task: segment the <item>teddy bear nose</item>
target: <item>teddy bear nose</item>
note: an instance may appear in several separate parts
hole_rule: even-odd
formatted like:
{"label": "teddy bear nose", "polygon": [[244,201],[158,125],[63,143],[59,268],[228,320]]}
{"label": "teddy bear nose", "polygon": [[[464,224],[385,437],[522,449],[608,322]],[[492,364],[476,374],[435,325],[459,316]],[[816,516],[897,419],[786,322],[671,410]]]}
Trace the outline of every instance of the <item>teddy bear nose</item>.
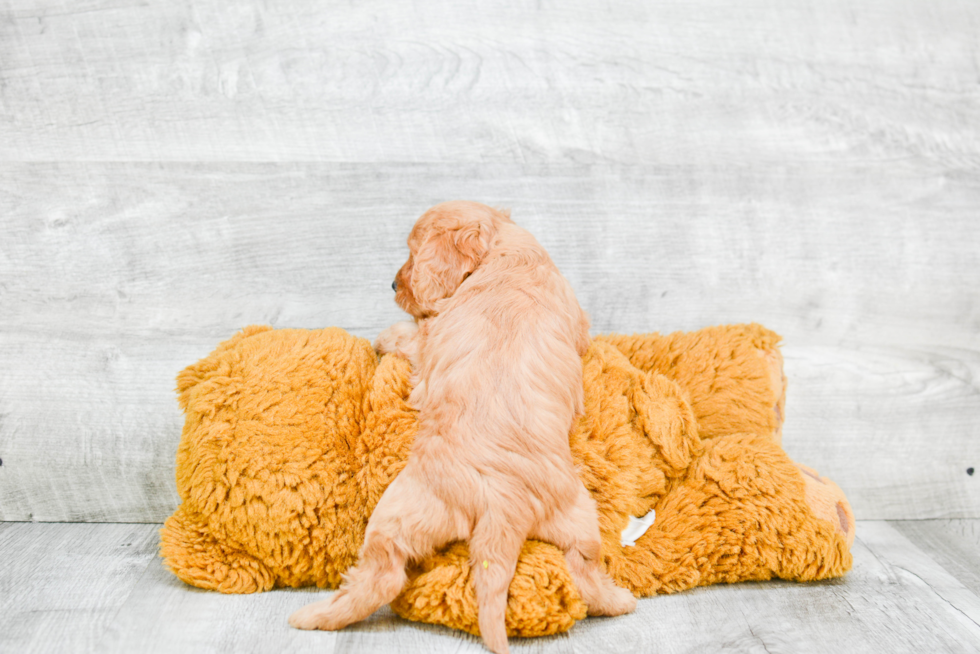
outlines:
{"label": "teddy bear nose", "polygon": [[391,288],[392,286],[392,290],[397,292],[397,289],[398,283],[396,278],[392,283]]}

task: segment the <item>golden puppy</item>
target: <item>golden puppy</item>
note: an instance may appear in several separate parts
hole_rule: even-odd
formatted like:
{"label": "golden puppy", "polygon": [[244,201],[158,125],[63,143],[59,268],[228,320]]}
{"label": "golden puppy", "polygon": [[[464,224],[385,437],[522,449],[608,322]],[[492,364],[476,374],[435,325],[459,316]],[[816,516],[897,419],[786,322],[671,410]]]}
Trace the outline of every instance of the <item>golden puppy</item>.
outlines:
{"label": "golden puppy", "polygon": [[405,565],[454,540],[468,540],[478,603],[480,632],[487,647],[498,654],[509,652],[504,620],[508,590],[524,539],[534,538],[553,543],[564,551],[570,571],[591,615],[617,615],[634,610],[636,601],[628,590],[617,587],[600,566],[600,537],[595,504],[575,472],[567,438],[574,419],[583,409],[582,355],[589,344],[588,320],[565,279],[533,236],[513,223],[506,214],[473,202],[448,202],[432,208],[421,217],[409,236],[410,257],[395,277],[396,302],[416,319],[416,323],[398,323],[380,335],[376,348],[408,357],[413,365],[411,404],[418,410],[419,430],[405,468],[386,490],[369,520],[359,563],[349,571],[339,591],[327,600],[307,606],[290,616],[290,624],[301,629],[338,629],[363,619],[396,597],[406,583]]}

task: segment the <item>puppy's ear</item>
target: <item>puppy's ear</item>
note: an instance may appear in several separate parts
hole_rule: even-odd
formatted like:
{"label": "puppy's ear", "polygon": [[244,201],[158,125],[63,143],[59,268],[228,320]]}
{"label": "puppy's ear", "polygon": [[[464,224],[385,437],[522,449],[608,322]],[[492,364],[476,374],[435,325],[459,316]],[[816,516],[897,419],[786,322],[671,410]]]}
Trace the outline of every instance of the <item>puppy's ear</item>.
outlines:
{"label": "puppy's ear", "polygon": [[436,231],[423,243],[416,254],[412,280],[413,293],[420,306],[429,311],[433,311],[435,302],[452,295],[469,274],[473,272],[487,254],[490,242],[492,226],[479,223],[472,223],[452,229]]}
{"label": "puppy's ear", "polygon": [[489,249],[491,226],[480,223],[475,223],[458,228],[452,232],[453,243],[462,258],[473,262],[470,272],[478,265],[486,255]]}

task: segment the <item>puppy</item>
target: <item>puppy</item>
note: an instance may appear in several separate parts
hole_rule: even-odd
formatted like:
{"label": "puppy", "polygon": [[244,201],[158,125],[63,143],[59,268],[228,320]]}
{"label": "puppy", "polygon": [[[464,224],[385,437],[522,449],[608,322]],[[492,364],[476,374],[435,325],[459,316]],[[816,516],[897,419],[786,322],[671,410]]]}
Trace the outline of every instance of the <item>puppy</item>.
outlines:
{"label": "puppy", "polygon": [[410,256],[395,278],[396,302],[415,319],[415,323],[398,323],[379,335],[377,349],[407,357],[413,365],[411,404],[418,410],[419,428],[406,467],[385,491],[369,521],[358,564],[349,571],[339,591],[328,599],[305,607],[292,615],[289,623],[297,628],[335,630],[365,618],[398,595],[406,582],[405,563],[428,556],[449,541],[468,540],[478,606],[480,632],[487,647],[497,654],[509,652],[504,618],[509,587],[524,540],[534,537],[562,548],[570,571],[591,615],[619,615],[633,610],[637,601],[628,590],[617,587],[600,566],[600,537],[595,504],[576,473],[567,439],[574,420],[584,409],[581,356],[589,345],[588,320],[567,281],[532,235],[512,222],[507,214],[473,202],[450,202],[434,206],[419,219],[408,239]]}

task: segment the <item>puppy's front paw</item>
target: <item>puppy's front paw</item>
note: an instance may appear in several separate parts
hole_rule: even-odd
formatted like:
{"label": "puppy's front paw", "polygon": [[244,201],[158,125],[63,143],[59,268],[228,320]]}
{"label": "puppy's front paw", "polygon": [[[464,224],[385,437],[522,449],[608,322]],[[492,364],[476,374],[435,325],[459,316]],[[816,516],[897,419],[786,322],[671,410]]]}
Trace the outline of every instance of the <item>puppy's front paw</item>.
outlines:
{"label": "puppy's front paw", "polygon": [[392,325],[380,334],[374,344],[374,349],[380,354],[394,354],[410,360],[414,347],[414,340],[418,330],[418,325],[412,321],[401,321]]}
{"label": "puppy's front paw", "polygon": [[307,605],[293,613],[289,618],[288,623],[294,628],[306,630],[333,630],[338,629],[343,625],[333,626],[330,617],[330,600],[325,600]]}

